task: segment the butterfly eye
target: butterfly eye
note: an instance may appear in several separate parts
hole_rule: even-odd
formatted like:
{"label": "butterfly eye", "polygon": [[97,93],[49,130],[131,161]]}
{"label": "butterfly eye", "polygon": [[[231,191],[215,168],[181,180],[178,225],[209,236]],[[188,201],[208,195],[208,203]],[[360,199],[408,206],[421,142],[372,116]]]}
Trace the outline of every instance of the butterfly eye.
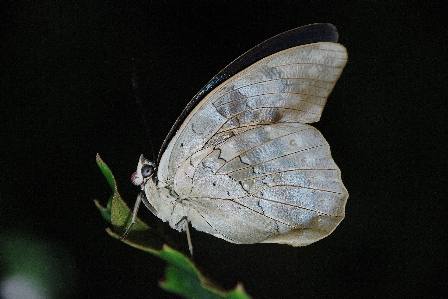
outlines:
{"label": "butterfly eye", "polygon": [[152,176],[154,172],[154,167],[151,165],[144,165],[141,170],[141,173],[144,179],[145,178]]}

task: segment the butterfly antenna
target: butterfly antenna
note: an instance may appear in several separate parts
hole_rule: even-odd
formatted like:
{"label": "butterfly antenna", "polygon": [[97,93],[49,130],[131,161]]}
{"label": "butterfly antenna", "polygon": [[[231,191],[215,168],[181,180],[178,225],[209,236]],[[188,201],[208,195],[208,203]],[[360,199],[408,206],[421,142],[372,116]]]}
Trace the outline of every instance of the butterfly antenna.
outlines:
{"label": "butterfly antenna", "polygon": [[147,121],[145,110],[141,99],[139,87],[139,79],[136,68],[134,65],[131,78],[132,84],[132,88],[135,100],[140,111],[142,118],[143,127],[144,127],[147,139],[149,140],[149,142],[151,149],[152,157],[152,161],[156,161],[154,146],[152,141],[153,139],[151,134],[149,125]]}

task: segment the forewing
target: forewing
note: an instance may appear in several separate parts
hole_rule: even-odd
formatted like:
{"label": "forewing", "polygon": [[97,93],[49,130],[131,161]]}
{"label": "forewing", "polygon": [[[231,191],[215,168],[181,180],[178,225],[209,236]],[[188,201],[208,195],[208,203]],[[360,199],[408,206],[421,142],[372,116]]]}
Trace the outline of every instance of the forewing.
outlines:
{"label": "forewing", "polygon": [[307,44],[322,42],[337,42],[338,38],[338,33],[336,29],[332,24],[324,23],[316,23],[292,29],[288,31],[279,34],[263,42],[252,48],[234,60],[210,80],[191,100],[186,106],[170,130],[160,149],[157,165],[160,162],[161,154],[165,151],[166,147],[192,109],[206,97],[209,93],[223,82],[258,61],[268,56],[289,48],[295,47]]}
{"label": "forewing", "polygon": [[311,44],[295,47],[281,51],[266,57],[225,81],[204,98],[190,113],[168,145],[160,161],[158,175],[160,180],[170,183],[181,163],[185,161],[191,156],[205,147],[214,146],[235,135],[253,126],[288,122],[311,123],[319,120],[327,98],[339,77],[348,57],[345,49],[341,44],[324,42]]}

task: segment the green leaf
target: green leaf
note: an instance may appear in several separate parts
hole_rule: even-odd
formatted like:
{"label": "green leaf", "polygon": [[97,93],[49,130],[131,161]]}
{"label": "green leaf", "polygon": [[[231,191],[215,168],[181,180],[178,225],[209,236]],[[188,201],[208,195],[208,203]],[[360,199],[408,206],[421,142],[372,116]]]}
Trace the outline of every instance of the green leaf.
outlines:
{"label": "green leaf", "polygon": [[111,187],[113,192],[106,207],[102,207],[96,199],[95,204],[104,218],[112,224],[113,229],[106,229],[107,233],[113,237],[133,247],[147,252],[159,258],[164,260],[168,263],[165,280],[160,283],[161,288],[165,290],[182,296],[186,298],[205,298],[216,299],[220,298],[243,299],[247,299],[251,297],[246,294],[241,284],[238,284],[236,288],[229,292],[224,291],[211,284],[199,271],[194,264],[187,256],[163,243],[163,238],[158,233],[138,218],[125,239],[121,237],[131,221],[132,217],[132,212],[122,199],[117,189],[115,180],[111,171],[98,155],[96,158],[97,163],[106,179]]}
{"label": "green leaf", "polygon": [[112,222],[111,217],[111,213],[113,198],[115,194],[116,191],[117,193],[116,183],[113,175],[111,171],[108,167],[102,160],[99,155],[98,153],[96,156],[96,161],[98,166],[105,177],[109,185],[112,189],[113,193],[108,202],[106,207],[101,206],[101,205],[98,200],[94,200],[94,202],[96,206],[105,220],[110,223]]}

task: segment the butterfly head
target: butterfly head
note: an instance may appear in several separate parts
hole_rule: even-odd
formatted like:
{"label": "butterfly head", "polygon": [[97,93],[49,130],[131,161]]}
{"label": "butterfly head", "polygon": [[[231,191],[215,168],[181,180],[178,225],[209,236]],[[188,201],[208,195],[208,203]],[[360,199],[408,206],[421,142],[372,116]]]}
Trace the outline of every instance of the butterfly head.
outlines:
{"label": "butterfly head", "polygon": [[136,172],[132,173],[131,180],[134,185],[139,186],[143,189],[146,182],[150,179],[154,179],[156,175],[156,164],[146,159],[142,154],[139,159],[139,160]]}
{"label": "butterfly head", "polygon": [[[173,213],[175,198],[171,196],[168,189],[158,186],[157,173],[157,165],[141,155],[135,172],[131,175],[131,180],[133,184],[139,186],[142,192],[139,195],[137,203],[140,204],[140,199],[150,211],[165,222],[173,218]],[[176,223],[184,216],[183,214],[175,219]]]}

